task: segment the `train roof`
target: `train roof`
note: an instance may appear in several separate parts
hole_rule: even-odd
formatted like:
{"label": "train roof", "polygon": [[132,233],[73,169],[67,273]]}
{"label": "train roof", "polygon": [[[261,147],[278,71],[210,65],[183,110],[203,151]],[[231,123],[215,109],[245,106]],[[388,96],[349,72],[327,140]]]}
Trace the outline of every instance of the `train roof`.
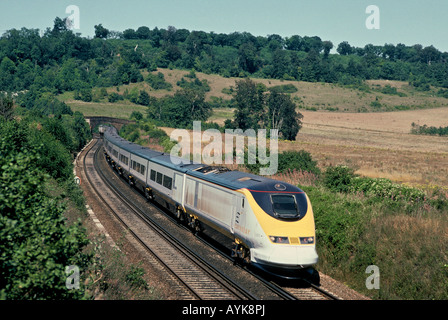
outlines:
{"label": "train roof", "polygon": [[[212,165],[212,166],[187,160],[172,156],[166,153],[160,152],[135,144],[124,139],[119,136],[115,128],[107,127],[104,134],[107,139],[110,140],[119,147],[129,152],[163,166],[168,167],[177,171],[186,173],[191,176],[213,183],[235,190],[245,188],[256,192],[271,191],[274,189],[287,192],[296,192],[301,190],[295,186],[269,178],[249,173],[233,170],[220,166]],[[172,159],[178,159],[179,164],[173,163]]]}
{"label": "train roof", "polygon": [[139,145],[126,140],[118,135],[117,130],[113,127],[107,127],[104,132],[104,136],[109,140],[113,141],[114,144],[118,146],[118,147],[136,155],[145,158],[151,158],[157,156],[164,154],[163,153],[143,147]]}

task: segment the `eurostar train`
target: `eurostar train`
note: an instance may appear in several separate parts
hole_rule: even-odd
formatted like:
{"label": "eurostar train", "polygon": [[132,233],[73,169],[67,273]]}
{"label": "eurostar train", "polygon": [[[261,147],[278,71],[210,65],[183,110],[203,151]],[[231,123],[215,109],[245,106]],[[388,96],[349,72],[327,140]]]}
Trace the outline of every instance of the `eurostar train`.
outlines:
{"label": "eurostar train", "polygon": [[308,196],[298,187],[276,180],[239,171],[233,171],[221,166],[212,166],[193,162],[174,164],[170,155],[137,145],[120,137],[115,128],[103,126],[99,129],[103,136],[103,142],[105,157],[112,167],[132,186],[142,191],[148,200],[157,202],[172,212],[176,218],[188,225],[195,232],[199,232],[203,227],[210,226],[214,232],[218,232],[228,237],[233,241],[232,256],[238,259],[270,271],[275,270],[294,271],[307,268],[317,263],[315,225],[312,207]]}

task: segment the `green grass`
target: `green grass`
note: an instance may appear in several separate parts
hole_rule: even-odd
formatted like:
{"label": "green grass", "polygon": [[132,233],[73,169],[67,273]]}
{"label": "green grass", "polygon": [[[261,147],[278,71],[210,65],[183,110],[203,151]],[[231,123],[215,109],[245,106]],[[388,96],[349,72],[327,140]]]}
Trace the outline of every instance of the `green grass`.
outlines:
{"label": "green grass", "polygon": [[218,120],[218,122],[224,119],[233,119],[234,115],[234,109],[232,108],[214,108],[211,116],[208,121],[212,122]]}
{"label": "green grass", "polygon": [[94,116],[104,116],[125,119],[129,119],[129,118],[133,111],[138,111],[145,115],[146,113],[147,107],[129,102],[130,101],[125,100],[114,103],[107,102],[107,100],[103,99],[98,102],[85,102],[73,99],[73,92],[66,92],[58,96],[58,99],[66,103],[74,112],[77,111],[81,112],[85,117]]}
{"label": "green grass", "polygon": [[88,103],[84,102],[74,101],[72,102],[67,102],[73,111],[78,111],[84,114],[84,116],[104,116],[125,119],[129,119],[129,118],[133,111],[138,111],[145,114],[147,108],[143,106],[137,105],[130,103],[124,103],[90,102]]}

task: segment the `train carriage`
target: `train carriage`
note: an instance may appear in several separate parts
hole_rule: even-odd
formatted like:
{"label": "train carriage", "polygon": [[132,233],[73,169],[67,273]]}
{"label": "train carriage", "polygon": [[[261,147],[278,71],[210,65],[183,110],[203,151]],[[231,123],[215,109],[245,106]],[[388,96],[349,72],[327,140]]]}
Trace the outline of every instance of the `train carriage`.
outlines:
{"label": "train carriage", "polygon": [[[174,164],[170,156],[129,142],[119,137],[114,128],[106,128],[103,135],[106,157],[110,157],[117,165],[127,169],[128,180],[136,187],[144,192],[148,199],[155,200],[173,212],[180,220],[185,221],[194,231],[200,231],[204,224],[233,240],[234,245],[232,249],[233,255],[269,270],[296,270],[306,268],[317,263],[318,257],[316,251],[314,218],[311,204],[307,195],[297,187],[277,180],[237,171],[232,171],[226,168],[190,162],[182,164]],[[126,158],[130,158],[126,167]]]}

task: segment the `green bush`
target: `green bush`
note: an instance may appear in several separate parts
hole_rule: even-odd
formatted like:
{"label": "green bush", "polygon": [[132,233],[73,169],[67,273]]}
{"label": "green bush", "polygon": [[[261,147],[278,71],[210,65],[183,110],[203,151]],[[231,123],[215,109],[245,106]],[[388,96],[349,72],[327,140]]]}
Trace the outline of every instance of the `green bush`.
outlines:
{"label": "green bush", "polygon": [[129,141],[133,142],[137,142],[135,141],[140,138],[140,135],[138,131],[135,131],[131,133],[128,139],[129,139]]}
{"label": "green bush", "polygon": [[[298,170],[310,172],[314,174],[319,175],[321,170],[317,167],[317,162],[312,159],[311,154],[303,150],[298,151],[286,151],[278,154],[278,162],[277,173],[284,173],[290,171]],[[248,149],[246,148],[245,152],[245,156],[244,160],[245,166],[251,173],[257,174],[260,172],[260,168],[266,167],[267,168],[271,165],[270,163],[266,164],[261,164],[258,157],[259,154],[257,145],[256,158],[256,164],[248,164]],[[270,158],[270,150],[268,149],[266,153],[268,158]]]}
{"label": "green bush", "polygon": [[291,171],[295,169],[310,172],[314,174],[319,175],[321,170],[317,166],[317,161],[314,161],[310,153],[301,149],[300,151],[284,151],[278,155],[278,172],[282,173],[291,170]]}
{"label": "green bush", "polygon": [[397,201],[402,200],[413,203],[418,202],[424,201],[426,199],[426,195],[423,191],[416,188],[409,187],[401,184],[393,183],[391,180],[383,178],[375,178],[355,177],[351,179],[351,184],[349,188],[348,192],[355,193],[364,193],[365,195],[379,197],[384,199],[388,199],[392,201]]}
{"label": "green bush", "polygon": [[157,75],[156,75],[152,73],[149,73],[145,80],[154,90],[159,90],[163,89],[170,90],[172,89],[172,85],[170,83],[166,82],[163,73],[159,72],[158,73]]}
{"label": "green bush", "polygon": [[348,192],[353,178],[355,178],[354,169],[350,168],[346,166],[332,166],[328,167],[324,175],[324,183],[326,187],[333,191],[340,192]]}
{"label": "green bush", "polygon": [[123,100],[124,99],[123,96],[115,92],[113,92],[108,95],[108,100],[110,103],[114,103],[120,100]]}
{"label": "green bush", "polygon": [[286,84],[284,85],[279,85],[271,87],[267,90],[272,91],[277,91],[280,93],[294,93],[298,91],[297,87],[292,84]]}
{"label": "green bush", "polygon": [[426,200],[426,193],[419,189],[396,183],[393,183],[391,180],[383,178],[376,178],[360,177],[355,174],[353,169],[346,166],[337,166],[327,168],[324,177],[324,183],[326,187],[335,192],[356,193],[371,197],[381,198],[385,200],[396,201],[404,201],[412,204]]}
{"label": "green bush", "polygon": [[301,186],[301,187],[311,199],[314,213],[316,229],[316,235],[319,254],[321,254],[325,257],[325,261],[333,267],[348,259],[352,254],[355,244],[363,232],[365,224],[363,221],[367,216],[363,213],[361,200],[357,199],[351,199],[337,193],[329,192],[321,187]]}

